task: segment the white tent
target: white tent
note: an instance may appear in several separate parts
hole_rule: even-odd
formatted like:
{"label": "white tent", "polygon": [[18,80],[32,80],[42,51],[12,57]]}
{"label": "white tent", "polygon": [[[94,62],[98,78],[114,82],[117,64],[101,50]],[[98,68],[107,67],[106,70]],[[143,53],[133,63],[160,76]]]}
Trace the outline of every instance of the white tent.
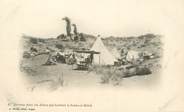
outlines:
{"label": "white tent", "polygon": [[114,63],[114,61],[116,61],[115,57],[109,52],[103,43],[100,37],[98,37],[93,45],[91,49],[93,51],[100,52],[100,54],[94,54],[93,61],[94,64],[107,65],[113,65]]}

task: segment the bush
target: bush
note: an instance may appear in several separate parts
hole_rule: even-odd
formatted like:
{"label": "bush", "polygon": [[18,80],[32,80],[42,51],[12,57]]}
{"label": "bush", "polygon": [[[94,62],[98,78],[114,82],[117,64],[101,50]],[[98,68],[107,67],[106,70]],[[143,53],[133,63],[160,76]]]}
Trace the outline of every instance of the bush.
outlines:
{"label": "bush", "polygon": [[115,85],[119,85],[121,81],[121,80],[123,77],[123,72],[117,69],[116,67],[112,66],[108,66],[102,65],[104,66],[95,65],[91,68],[90,69],[91,71],[95,71],[97,74],[101,75],[101,83],[106,84],[112,82],[114,86]]}
{"label": "bush", "polygon": [[56,46],[56,48],[60,49],[64,49],[63,45],[59,44],[54,45]]}
{"label": "bush", "polygon": [[30,42],[34,44],[38,44],[38,40],[35,38],[30,38]]}
{"label": "bush", "polygon": [[111,76],[108,74],[103,74],[101,77],[101,83],[109,83]]}
{"label": "bush", "polygon": [[23,58],[30,58],[31,57],[30,52],[29,54],[26,50],[23,54]]}
{"label": "bush", "polygon": [[66,39],[66,36],[64,34],[61,34],[55,38],[59,39]]}
{"label": "bush", "polygon": [[44,43],[46,41],[43,39],[38,39],[38,41]]}

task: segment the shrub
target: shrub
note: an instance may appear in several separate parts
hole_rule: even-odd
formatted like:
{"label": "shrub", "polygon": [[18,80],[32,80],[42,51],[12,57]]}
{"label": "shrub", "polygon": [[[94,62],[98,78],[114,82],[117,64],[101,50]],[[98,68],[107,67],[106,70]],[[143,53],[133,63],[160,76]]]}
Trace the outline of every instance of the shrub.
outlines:
{"label": "shrub", "polygon": [[26,50],[23,54],[23,58],[30,58],[31,57],[30,52],[29,54]]}
{"label": "shrub", "polygon": [[123,72],[119,70],[115,67],[111,66],[107,66],[103,65],[101,66],[97,65],[93,65],[93,67],[89,70],[94,71],[98,74],[102,76],[101,77],[100,80],[101,78],[101,83],[106,84],[112,82],[114,86],[115,85],[119,85],[121,80],[123,76]]}
{"label": "shrub", "polygon": [[54,45],[56,46],[56,48],[60,49],[64,49],[63,45],[59,44]]}
{"label": "shrub", "polygon": [[30,38],[30,42],[34,44],[38,44],[38,40],[35,38]]}
{"label": "shrub", "polygon": [[46,41],[43,39],[38,39],[38,41],[44,43]]}

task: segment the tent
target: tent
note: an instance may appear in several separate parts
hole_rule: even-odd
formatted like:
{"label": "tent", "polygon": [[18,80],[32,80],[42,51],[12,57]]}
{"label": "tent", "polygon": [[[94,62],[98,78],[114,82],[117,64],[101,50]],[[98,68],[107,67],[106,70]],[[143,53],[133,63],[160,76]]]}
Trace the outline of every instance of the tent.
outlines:
{"label": "tent", "polygon": [[93,63],[99,65],[97,64],[104,65],[113,65],[114,63],[114,61],[116,61],[115,57],[109,52],[103,43],[100,37],[98,37],[93,45],[91,49],[92,51],[101,52],[98,54],[94,54],[93,59]]}

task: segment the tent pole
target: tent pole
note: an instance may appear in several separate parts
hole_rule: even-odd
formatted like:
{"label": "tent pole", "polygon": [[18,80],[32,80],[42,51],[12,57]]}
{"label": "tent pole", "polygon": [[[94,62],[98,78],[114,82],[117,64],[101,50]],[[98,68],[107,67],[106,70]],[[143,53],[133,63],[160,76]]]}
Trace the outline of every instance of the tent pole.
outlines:
{"label": "tent pole", "polygon": [[101,64],[100,61],[100,54],[99,57],[99,64]]}

